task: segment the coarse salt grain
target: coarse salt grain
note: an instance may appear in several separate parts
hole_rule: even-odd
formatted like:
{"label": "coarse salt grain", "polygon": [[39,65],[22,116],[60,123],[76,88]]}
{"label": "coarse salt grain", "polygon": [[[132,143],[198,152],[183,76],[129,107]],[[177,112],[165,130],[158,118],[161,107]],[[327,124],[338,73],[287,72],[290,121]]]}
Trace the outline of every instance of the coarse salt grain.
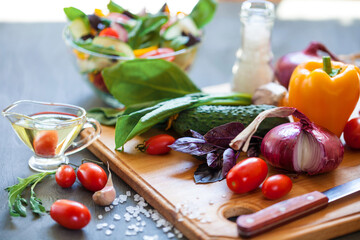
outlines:
{"label": "coarse salt grain", "polygon": [[131,191],[126,191],[126,196],[131,196]]}
{"label": "coarse salt grain", "polygon": [[106,235],[109,236],[112,234],[112,231],[109,229],[108,228],[105,232]]}
{"label": "coarse salt grain", "polygon": [[115,225],[114,224],[110,224],[109,227],[109,229],[113,230],[114,228],[115,230]]}
{"label": "coarse salt grain", "polygon": [[103,225],[102,223],[103,227],[107,227],[108,225],[108,223],[103,223]]}
{"label": "coarse salt grain", "polygon": [[97,230],[101,230],[103,227],[104,226],[100,223],[96,225]]}
{"label": "coarse salt grain", "polygon": [[101,214],[97,216],[99,220],[103,219],[103,214],[102,216]]}
{"label": "coarse salt grain", "polygon": [[182,238],[183,236],[183,234],[182,233],[178,233],[177,236],[177,238]]}
{"label": "coarse salt grain", "polygon": [[143,238],[143,240],[158,240],[158,238],[159,240],[158,235],[151,236],[145,235]]}
{"label": "coarse salt grain", "polygon": [[111,210],[112,209],[115,207],[112,205],[109,206]]}
{"label": "coarse salt grain", "polygon": [[114,214],[114,220],[120,220],[121,218],[122,217],[118,214]]}
{"label": "coarse salt grain", "polygon": [[170,232],[170,233],[167,234],[168,239],[169,238],[173,238],[175,235],[174,234]]}
{"label": "coarse salt grain", "polygon": [[109,212],[111,210],[110,207],[108,207],[108,206],[104,208],[105,212]]}

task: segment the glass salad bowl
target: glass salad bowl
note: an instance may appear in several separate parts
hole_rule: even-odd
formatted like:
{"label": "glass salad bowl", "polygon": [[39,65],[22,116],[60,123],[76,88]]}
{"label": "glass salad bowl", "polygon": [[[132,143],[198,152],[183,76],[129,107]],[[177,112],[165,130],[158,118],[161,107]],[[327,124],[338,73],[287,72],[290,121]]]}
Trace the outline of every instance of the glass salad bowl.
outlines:
{"label": "glass salad bowl", "polygon": [[[138,18],[132,18],[127,16],[130,14],[111,13],[105,16],[98,14],[86,15],[79,10],[74,8],[63,9],[69,20],[69,24],[66,25],[63,32],[63,38],[66,44],[69,48],[79,72],[97,95],[108,105],[116,108],[124,106],[110,94],[102,75],[102,70],[125,61],[131,61],[138,58],[155,59],[163,59],[174,63],[181,69],[187,72],[193,63],[200,43],[202,32],[190,18],[186,16],[179,19],[171,18],[165,14],[162,23],[156,15],[142,16],[142,23],[147,21],[152,24],[145,26],[147,24],[142,25]],[[137,26],[143,26],[143,30],[136,32]],[[151,27],[159,23],[159,25],[156,31]],[[142,36],[136,36],[137,33]],[[156,44],[152,44],[155,40]]]}

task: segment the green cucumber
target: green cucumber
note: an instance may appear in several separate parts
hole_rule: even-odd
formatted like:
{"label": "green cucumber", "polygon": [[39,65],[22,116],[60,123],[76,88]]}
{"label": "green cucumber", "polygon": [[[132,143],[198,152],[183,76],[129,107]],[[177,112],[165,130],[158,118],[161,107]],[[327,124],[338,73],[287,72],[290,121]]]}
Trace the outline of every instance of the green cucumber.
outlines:
{"label": "green cucumber", "polygon": [[75,40],[79,39],[83,36],[90,34],[90,28],[89,24],[86,23],[83,18],[77,18],[70,22],[69,29],[72,35]]}
{"label": "green cucumber", "polygon": [[123,42],[120,40],[115,38],[102,36],[98,36],[94,38],[92,42],[95,45],[99,45],[105,47],[112,47],[116,51],[124,54],[124,56],[133,58],[134,56],[133,50],[132,49],[127,43]]}
{"label": "green cucumber", "polygon": [[201,32],[200,31],[197,27],[195,23],[191,17],[185,17],[176,22],[167,29],[166,30],[163,35],[163,38],[166,40],[171,40],[177,38],[178,36],[182,36],[182,32],[189,34],[189,33],[193,35],[194,36],[199,36]]}
{"label": "green cucumber", "polygon": [[[218,126],[231,122],[241,122],[245,127],[249,125],[260,112],[276,107],[271,105],[259,105],[237,106],[208,105],[203,105],[180,112],[178,116],[172,125],[173,128],[179,135],[184,136],[188,130],[193,130],[203,135],[211,129]],[[276,117],[272,118],[268,118],[263,121],[254,135],[262,137],[271,129],[278,125],[289,122],[288,118],[281,118]]]}

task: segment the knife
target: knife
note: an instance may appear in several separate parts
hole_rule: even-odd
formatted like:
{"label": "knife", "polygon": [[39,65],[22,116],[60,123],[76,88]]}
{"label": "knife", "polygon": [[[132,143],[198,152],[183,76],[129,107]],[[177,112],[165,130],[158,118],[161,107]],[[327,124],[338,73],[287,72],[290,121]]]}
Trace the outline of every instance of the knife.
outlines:
{"label": "knife", "polygon": [[360,190],[360,178],[354,180],[327,190],[323,192],[315,191],[280,202],[252,214],[239,216],[236,221],[239,235],[245,237],[251,237],[267,231],[280,225],[300,217],[319,210],[326,207],[328,203],[330,203]]}

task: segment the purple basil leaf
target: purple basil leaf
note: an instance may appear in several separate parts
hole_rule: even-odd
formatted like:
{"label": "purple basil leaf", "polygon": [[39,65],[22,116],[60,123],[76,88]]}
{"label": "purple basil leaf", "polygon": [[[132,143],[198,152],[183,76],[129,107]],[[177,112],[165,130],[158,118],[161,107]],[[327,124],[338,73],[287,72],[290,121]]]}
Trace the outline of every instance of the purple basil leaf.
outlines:
{"label": "purple basil leaf", "polygon": [[239,122],[231,122],[214,128],[207,132],[204,136],[205,140],[210,143],[224,148],[228,148],[229,145],[232,139],[233,139],[244,129],[244,125]]}
{"label": "purple basil leaf", "polygon": [[224,151],[223,156],[222,173],[222,175],[225,179],[225,177],[229,171],[236,163],[236,153],[233,149],[229,148],[228,148]]}
{"label": "purple basil leaf", "polygon": [[211,152],[216,150],[218,147],[215,146],[208,143],[203,139],[200,139],[188,137],[184,137],[178,139],[171,145],[168,146],[173,149],[173,150],[198,156],[205,155]]}
{"label": "purple basil leaf", "polygon": [[247,151],[247,156],[250,157],[258,157],[260,155],[261,149],[260,150],[262,139],[261,137],[253,136],[250,142],[249,147]]}
{"label": "purple basil leaf", "polygon": [[[219,152],[213,151],[215,152],[208,153],[206,157],[207,163],[208,166],[212,168],[215,168],[219,166],[219,159],[221,162],[221,154],[217,153]],[[220,156],[220,160],[219,158]],[[222,151],[221,152],[222,154]],[[221,167],[221,164],[220,165]]]}
{"label": "purple basil leaf", "polygon": [[223,179],[222,172],[221,168],[211,168],[205,163],[200,165],[199,166],[195,172],[194,175],[194,179],[196,183],[210,183],[219,181]]}
{"label": "purple basil leaf", "polygon": [[190,133],[192,137],[200,139],[205,139],[204,136],[197,132],[193,130],[189,130]]}

